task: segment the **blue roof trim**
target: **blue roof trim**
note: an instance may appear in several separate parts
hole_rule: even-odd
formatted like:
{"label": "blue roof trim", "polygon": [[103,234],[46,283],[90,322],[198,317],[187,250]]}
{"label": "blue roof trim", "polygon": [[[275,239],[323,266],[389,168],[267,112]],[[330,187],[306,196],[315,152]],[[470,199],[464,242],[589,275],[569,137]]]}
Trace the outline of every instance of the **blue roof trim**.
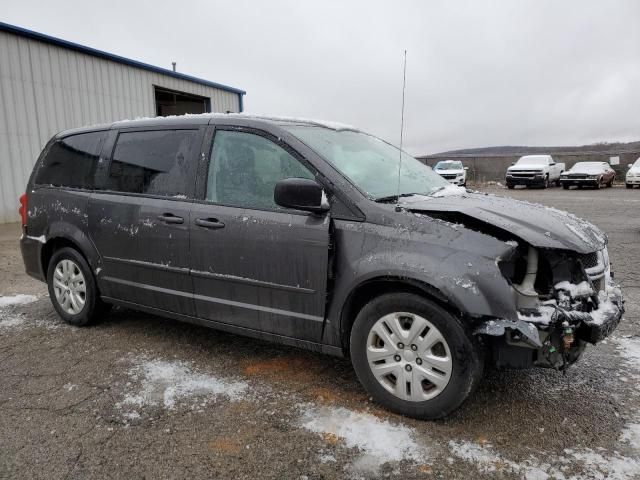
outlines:
{"label": "blue roof trim", "polygon": [[72,50],[89,55],[105,59],[161,74],[238,94],[240,102],[240,111],[242,111],[242,97],[246,92],[240,89],[213,82],[159,67],[134,60],[89,47],[54,37],[20,27],[0,22],[0,30],[54,45]]}

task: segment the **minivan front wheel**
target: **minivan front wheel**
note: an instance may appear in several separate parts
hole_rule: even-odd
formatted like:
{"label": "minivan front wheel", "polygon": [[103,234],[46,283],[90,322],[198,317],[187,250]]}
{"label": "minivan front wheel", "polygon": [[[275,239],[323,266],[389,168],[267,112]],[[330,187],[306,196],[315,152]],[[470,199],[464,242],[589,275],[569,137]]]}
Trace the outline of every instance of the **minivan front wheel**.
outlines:
{"label": "minivan front wheel", "polygon": [[74,249],[69,247],[65,247],[58,250],[52,255],[47,272],[47,280],[50,299],[59,316],[68,323],[77,326],[83,326],[90,323],[109,308],[99,298],[94,277],[84,257]]}
{"label": "minivan front wheel", "polygon": [[378,403],[398,413],[419,419],[436,419],[446,416],[460,406],[477,385],[482,375],[483,365],[482,349],[467,332],[459,320],[438,305],[418,295],[406,293],[389,293],[376,298],[363,307],[356,319],[352,329],[350,341],[352,362],[357,375],[364,387]]}

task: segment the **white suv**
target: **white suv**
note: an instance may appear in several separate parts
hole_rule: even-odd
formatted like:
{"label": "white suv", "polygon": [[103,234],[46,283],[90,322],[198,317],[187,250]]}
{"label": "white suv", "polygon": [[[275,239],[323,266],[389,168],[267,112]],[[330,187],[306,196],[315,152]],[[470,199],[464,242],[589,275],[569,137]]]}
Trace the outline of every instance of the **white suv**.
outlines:
{"label": "white suv", "polygon": [[435,165],[434,170],[437,173],[452,184],[462,186],[466,186],[467,174],[468,167],[464,167],[461,161],[451,160],[446,160],[444,161],[440,161]]}
{"label": "white suv", "polygon": [[640,185],[640,157],[634,163],[629,165],[625,180],[626,188],[633,188],[634,185]]}

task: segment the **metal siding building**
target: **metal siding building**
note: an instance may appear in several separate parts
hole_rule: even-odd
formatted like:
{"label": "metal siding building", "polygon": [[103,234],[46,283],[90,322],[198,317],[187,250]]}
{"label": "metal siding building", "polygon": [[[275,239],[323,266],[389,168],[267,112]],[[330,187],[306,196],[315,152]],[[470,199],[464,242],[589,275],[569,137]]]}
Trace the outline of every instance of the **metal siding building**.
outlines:
{"label": "metal siding building", "polygon": [[219,112],[241,112],[243,108],[243,90],[204,80],[139,62],[6,24],[0,22],[0,223],[18,220],[18,197],[24,190],[33,166],[46,142],[59,131],[85,125],[107,123],[119,120],[156,116],[158,111],[158,86],[164,93],[189,94],[203,102],[204,111]]}

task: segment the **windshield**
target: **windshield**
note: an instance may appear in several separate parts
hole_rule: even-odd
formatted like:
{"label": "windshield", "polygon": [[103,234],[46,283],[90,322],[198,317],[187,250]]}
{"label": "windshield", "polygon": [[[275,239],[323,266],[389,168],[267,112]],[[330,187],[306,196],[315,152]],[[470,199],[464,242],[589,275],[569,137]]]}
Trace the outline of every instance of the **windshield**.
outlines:
{"label": "windshield", "polygon": [[635,168],[640,168],[640,158],[639,158],[633,163],[632,167]]}
{"label": "windshield", "polygon": [[442,162],[438,162],[435,166],[435,169],[440,170],[461,170],[463,167],[461,162],[457,161],[440,161]]}
{"label": "windshield", "polygon": [[[398,194],[398,177],[399,149],[373,136],[360,132],[345,130],[338,131],[316,126],[282,126],[297,137],[325,159],[354,184],[362,192],[374,199],[394,196]],[[429,167],[403,152],[400,176],[400,196],[415,193],[427,195],[450,185]]]}
{"label": "windshield", "polygon": [[526,157],[522,157],[517,161],[516,165],[548,165],[548,158],[544,156],[527,156],[529,157],[524,156]]}
{"label": "windshield", "polygon": [[602,163],[596,162],[579,162],[574,165],[571,169],[572,170],[602,170],[603,166]]}

